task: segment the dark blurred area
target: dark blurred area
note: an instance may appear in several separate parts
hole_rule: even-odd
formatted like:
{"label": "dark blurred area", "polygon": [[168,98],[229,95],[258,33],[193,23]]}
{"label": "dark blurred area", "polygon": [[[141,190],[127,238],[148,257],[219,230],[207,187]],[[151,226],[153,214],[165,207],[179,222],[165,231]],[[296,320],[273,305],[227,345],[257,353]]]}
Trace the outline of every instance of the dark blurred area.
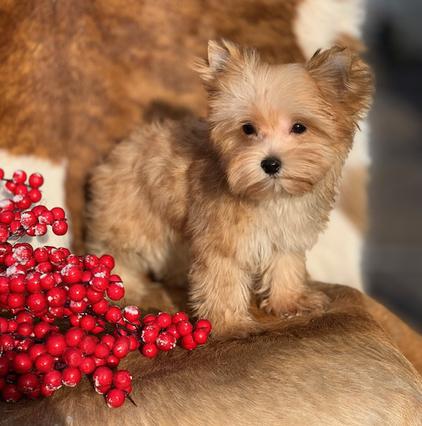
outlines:
{"label": "dark blurred area", "polygon": [[369,47],[368,58],[375,70],[377,82],[376,101],[370,118],[371,128],[371,181],[369,187],[370,229],[367,239],[364,269],[368,292],[422,331],[422,0],[369,0],[365,36]]}

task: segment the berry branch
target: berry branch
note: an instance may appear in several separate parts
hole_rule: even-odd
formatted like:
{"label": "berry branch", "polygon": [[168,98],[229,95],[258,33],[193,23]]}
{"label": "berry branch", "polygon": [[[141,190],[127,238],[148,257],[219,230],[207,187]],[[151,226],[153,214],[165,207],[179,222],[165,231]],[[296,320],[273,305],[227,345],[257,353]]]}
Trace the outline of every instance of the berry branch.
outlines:
{"label": "berry branch", "polygon": [[109,407],[120,407],[132,391],[132,377],[128,370],[118,370],[119,363],[130,353],[137,350],[146,357],[153,358],[161,351],[171,351],[178,343],[183,349],[192,350],[199,345],[206,344],[212,326],[208,320],[201,319],[193,326],[185,312],[171,314],[163,312],[142,316],[140,309],[135,306],[120,307],[112,303],[123,299],[125,292],[121,278],[113,273],[114,259],[109,255],[97,256],[90,254],[79,256],[73,254],[66,248],[45,247],[33,248],[31,244],[22,242],[11,242],[25,235],[32,237],[45,234],[49,225],[57,236],[66,234],[68,227],[64,210],[58,206],[50,210],[42,205],[35,205],[43,198],[40,189],[45,179],[38,173],[30,175],[27,183],[27,174],[23,171],[16,171],[11,179],[4,179],[4,172],[0,168],[0,179],[10,197],[0,201],[0,395],[4,401],[15,402],[25,397],[31,399],[51,396],[62,386],[75,387],[87,375],[98,393],[104,395]]}

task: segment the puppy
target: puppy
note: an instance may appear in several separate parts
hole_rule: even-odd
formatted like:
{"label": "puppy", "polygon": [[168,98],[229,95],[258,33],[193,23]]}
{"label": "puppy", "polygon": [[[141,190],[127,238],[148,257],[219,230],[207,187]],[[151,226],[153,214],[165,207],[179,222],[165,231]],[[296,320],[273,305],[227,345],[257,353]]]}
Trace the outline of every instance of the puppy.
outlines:
{"label": "puppy", "polygon": [[96,169],[91,180],[92,200],[88,208],[88,244],[93,251],[110,251],[116,257],[118,271],[131,289],[142,286],[142,278],[150,274],[159,279],[177,280],[169,266],[174,258],[187,261],[191,305],[196,314],[211,319],[216,332],[222,334],[252,330],[255,324],[249,313],[251,295],[255,293],[261,308],[276,315],[290,315],[323,308],[327,301],[326,296],[308,286],[304,255],[315,243],[319,234],[324,228],[333,205],[342,166],[351,147],[357,121],[368,111],[373,87],[370,69],[361,59],[347,49],[336,47],[317,53],[305,64],[270,65],[260,60],[257,51],[241,48],[227,41],[219,42],[210,41],[208,48],[208,60],[197,60],[196,67],[210,96],[208,120],[191,119],[180,122],[169,122],[140,129],[114,149],[106,162]]}

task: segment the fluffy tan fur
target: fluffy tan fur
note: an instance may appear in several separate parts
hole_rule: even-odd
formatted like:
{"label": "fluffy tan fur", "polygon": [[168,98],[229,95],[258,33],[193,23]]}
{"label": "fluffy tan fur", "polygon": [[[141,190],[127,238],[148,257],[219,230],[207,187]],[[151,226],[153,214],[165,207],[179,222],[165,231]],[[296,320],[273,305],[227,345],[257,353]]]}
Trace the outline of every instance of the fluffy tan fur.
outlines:
{"label": "fluffy tan fur", "polygon": [[[196,314],[210,318],[220,333],[254,328],[248,311],[252,293],[256,294],[263,308],[278,315],[323,308],[327,298],[306,285],[305,252],[312,247],[326,224],[332,206],[342,166],[352,143],[356,122],[368,109],[372,91],[371,73],[362,60],[348,50],[337,47],[318,53],[306,64],[271,65],[262,61],[255,50],[243,49],[229,42],[209,42],[208,61],[198,62],[196,66],[209,92],[209,115],[207,121],[193,119],[142,128],[114,149],[107,161],[96,169],[92,181],[92,201],[88,211],[89,244],[96,252],[109,251],[117,258],[117,267],[127,286],[135,288],[140,278],[150,273],[161,279],[169,272],[168,261],[176,253],[189,252],[189,273],[191,304]],[[269,156],[281,159],[282,169],[272,176],[265,172],[260,163]],[[306,126],[304,134],[295,134],[292,129],[296,122]],[[245,123],[253,125],[254,133],[247,135],[241,130]]]}
{"label": "fluffy tan fur", "polygon": [[38,401],[25,401],[15,404],[0,403],[0,425],[38,426],[53,425],[85,426],[120,425],[281,425],[419,425],[422,417],[422,378],[397,348],[404,350],[407,357],[421,371],[422,338],[408,328],[404,323],[367,297],[349,288],[330,284],[318,286],[332,301],[323,315],[312,314],[288,320],[260,317],[273,331],[239,340],[220,342],[214,341],[190,353],[179,349],[159,357],[153,362],[135,354],[122,362],[121,368],[129,368],[133,375],[133,398],[137,406],[127,401],[123,407],[113,410],[107,408],[102,397],[95,394],[91,384],[86,379],[76,388],[62,388],[53,397]]}

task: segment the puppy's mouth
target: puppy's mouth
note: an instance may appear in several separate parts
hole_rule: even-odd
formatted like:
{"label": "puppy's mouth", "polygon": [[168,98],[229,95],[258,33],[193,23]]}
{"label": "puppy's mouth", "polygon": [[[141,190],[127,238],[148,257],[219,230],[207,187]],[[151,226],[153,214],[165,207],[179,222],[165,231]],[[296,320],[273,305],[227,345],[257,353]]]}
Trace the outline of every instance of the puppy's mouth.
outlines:
{"label": "puppy's mouth", "polygon": [[309,179],[298,177],[285,176],[281,176],[281,184],[284,190],[291,195],[300,195],[309,192],[313,189],[315,183]]}

